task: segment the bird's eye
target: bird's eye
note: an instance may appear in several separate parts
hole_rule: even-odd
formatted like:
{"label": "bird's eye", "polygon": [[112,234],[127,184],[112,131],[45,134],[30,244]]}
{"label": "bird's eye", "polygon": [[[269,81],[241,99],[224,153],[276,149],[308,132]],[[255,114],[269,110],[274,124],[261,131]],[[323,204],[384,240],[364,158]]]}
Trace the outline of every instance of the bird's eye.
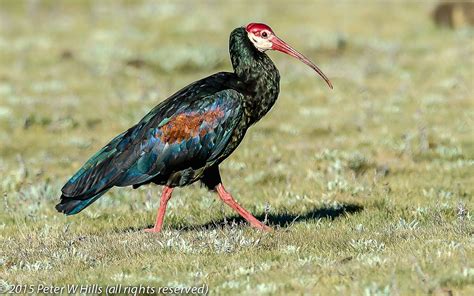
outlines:
{"label": "bird's eye", "polygon": [[261,35],[263,38],[267,38],[268,37],[268,33],[265,31],[263,31]]}

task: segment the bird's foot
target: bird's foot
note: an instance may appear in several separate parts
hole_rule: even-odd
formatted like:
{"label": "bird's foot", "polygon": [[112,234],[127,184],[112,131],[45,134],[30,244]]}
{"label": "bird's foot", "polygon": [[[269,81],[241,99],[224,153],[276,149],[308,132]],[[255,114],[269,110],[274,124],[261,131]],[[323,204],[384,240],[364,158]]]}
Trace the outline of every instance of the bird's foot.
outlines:
{"label": "bird's foot", "polygon": [[152,228],[144,229],[144,232],[151,233],[157,233],[161,232],[161,229],[159,229],[154,227]]}
{"label": "bird's foot", "polygon": [[260,222],[258,224],[256,223],[251,223],[251,226],[260,230],[268,232],[272,232],[273,230],[272,228]]}

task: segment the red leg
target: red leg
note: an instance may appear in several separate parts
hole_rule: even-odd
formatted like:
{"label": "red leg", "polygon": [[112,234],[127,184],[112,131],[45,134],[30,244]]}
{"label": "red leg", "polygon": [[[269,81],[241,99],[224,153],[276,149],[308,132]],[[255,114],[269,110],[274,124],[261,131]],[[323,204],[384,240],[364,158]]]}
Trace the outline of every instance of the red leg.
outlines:
{"label": "red leg", "polygon": [[159,208],[155,225],[153,228],[145,229],[145,232],[150,232],[154,233],[159,232],[161,231],[164,218],[166,210],[167,203],[171,197],[172,195],[173,188],[166,186],[165,186],[162,192],[162,194]]}
{"label": "red leg", "polygon": [[246,220],[254,227],[260,229],[260,230],[271,231],[272,229],[259,221],[250,213],[238,204],[234,199],[229,192],[227,192],[221,182],[216,187],[218,195],[222,201],[229,205],[231,207],[235,210]]}

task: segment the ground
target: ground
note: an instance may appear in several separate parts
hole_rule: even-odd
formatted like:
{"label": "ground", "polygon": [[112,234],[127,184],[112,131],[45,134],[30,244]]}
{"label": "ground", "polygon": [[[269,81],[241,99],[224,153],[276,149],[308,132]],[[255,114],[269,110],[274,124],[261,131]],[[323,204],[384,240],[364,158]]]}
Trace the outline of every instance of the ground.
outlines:
{"label": "ground", "polygon": [[[474,262],[472,217],[474,184],[473,28],[445,29],[435,27],[430,17],[434,2],[289,2],[285,1],[221,3],[217,2],[115,1],[6,1],[0,4],[0,187],[2,198],[0,212],[0,284],[36,285],[95,284],[103,285],[198,286],[206,284],[211,294],[296,294],[319,295],[358,294],[375,295],[440,294],[474,294]],[[161,187],[116,188],[78,215],[67,217],[54,211],[63,183],[96,151],[117,134],[134,124],[160,101],[191,82],[218,71],[231,69],[228,54],[228,35],[233,28],[254,21],[265,21],[279,36],[316,62],[333,81],[333,91],[303,63],[279,53],[269,53],[282,75],[280,98],[270,113],[252,128],[236,152],[220,166],[225,185],[245,207],[276,230],[270,234],[251,229],[214,195],[197,185],[175,190],[161,235],[144,233],[142,229],[154,223]]]}

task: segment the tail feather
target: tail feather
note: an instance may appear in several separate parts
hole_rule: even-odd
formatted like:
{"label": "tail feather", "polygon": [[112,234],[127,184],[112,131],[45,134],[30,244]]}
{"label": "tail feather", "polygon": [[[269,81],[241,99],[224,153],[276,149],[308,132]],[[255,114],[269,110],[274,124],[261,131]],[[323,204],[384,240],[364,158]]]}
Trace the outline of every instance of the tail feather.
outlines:
{"label": "tail feather", "polygon": [[117,180],[121,178],[124,163],[116,160],[124,152],[118,149],[121,142],[126,140],[123,132],[110,142],[87,161],[68,181],[61,190],[62,192],[60,203],[55,206],[57,210],[68,215],[73,215],[78,213],[91,204],[105,193],[112,187],[116,185]]}
{"label": "tail feather", "polygon": [[108,189],[107,189],[89,198],[85,199],[76,199],[73,197],[69,197],[62,195],[61,196],[61,201],[55,207],[57,211],[63,213],[67,215],[72,215],[76,214],[80,212],[91,204],[108,191]]}
{"label": "tail feather", "polygon": [[[143,161],[139,162],[142,156],[143,144],[140,139],[148,135],[149,129],[142,128],[138,129],[134,126],[113,139],[105,146],[91,157],[67,182],[61,190],[62,192],[60,203],[56,205],[56,209],[60,212],[70,215],[77,214],[95,201],[111,188],[115,186],[127,186],[145,182],[153,176],[147,174],[149,167],[145,165],[145,171],[141,166]],[[145,164],[149,166],[153,164],[152,158],[148,157]]]}

